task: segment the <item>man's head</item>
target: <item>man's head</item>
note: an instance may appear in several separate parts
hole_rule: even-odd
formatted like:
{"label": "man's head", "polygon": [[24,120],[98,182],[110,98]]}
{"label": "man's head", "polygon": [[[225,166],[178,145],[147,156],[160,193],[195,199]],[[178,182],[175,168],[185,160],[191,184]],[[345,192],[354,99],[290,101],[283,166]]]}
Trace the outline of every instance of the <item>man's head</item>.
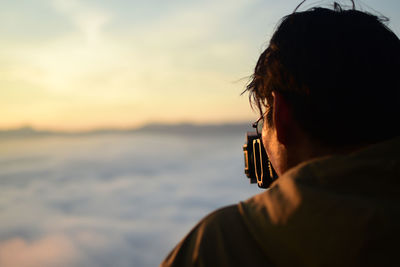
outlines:
{"label": "man's head", "polygon": [[[342,10],[338,4],[334,9],[315,8],[302,12],[297,12],[285,17],[275,32],[268,47],[261,55],[257,63],[253,77],[247,88],[252,99],[262,113],[266,111],[265,116],[266,122],[264,139],[272,139],[276,137],[276,143],[286,149],[293,142],[305,139],[310,141],[309,145],[316,144],[320,146],[334,148],[363,146],[391,138],[399,135],[398,119],[400,114],[400,41],[395,34],[387,28],[379,17],[356,10]],[[274,140],[263,140],[268,152],[270,144]],[[286,158],[291,155],[280,155],[279,157]],[[274,155],[270,155],[272,163]]]}

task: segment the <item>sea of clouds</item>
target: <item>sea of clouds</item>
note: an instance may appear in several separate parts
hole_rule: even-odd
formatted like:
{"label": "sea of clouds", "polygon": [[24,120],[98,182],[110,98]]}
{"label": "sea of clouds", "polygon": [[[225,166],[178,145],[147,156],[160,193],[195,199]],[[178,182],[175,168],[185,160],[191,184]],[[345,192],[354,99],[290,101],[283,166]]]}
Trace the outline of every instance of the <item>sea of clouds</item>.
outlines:
{"label": "sea of clouds", "polygon": [[197,221],[216,208],[241,201],[261,191],[254,185],[250,185],[243,173],[243,157],[242,146],[245,136],[241,134],[224,135],[220,134],[194,136],[173,134],[141,134],[137,133],[63,137],[58,136],[6,139],[0,141],[0,266],[45,266],[157,266],[179,240],[194,226]]}

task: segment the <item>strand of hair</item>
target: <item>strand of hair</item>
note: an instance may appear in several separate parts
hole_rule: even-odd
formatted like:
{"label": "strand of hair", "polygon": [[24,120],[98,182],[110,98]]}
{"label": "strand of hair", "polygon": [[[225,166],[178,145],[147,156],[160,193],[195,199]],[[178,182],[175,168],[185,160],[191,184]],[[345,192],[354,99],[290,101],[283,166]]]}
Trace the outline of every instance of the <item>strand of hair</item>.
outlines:
{"label": "strand of hair", "polygon": [[294,9],[293,13],[297,13],[295,12],[300,8],[301,4],[302,6],[305,1],[306,3],[306,0],[303,0],[302,2],[298,4],[296,8]]}

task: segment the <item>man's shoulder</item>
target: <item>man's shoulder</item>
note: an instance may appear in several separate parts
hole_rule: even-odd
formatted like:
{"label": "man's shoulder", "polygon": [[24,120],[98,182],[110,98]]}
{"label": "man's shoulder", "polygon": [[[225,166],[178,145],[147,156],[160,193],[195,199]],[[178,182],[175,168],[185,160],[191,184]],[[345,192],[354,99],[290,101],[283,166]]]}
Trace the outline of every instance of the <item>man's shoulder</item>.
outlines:
{"label": "man's shoulder", "polygon": [[199,226],[205,228],[222,227],[229,222],[235,221],[236,224],[240,218],[240,214],[239,210],[238,205],[234,204],[236,205],[231,205],[219,208],[214,211],[210,213],[206,216],[199,222]]}
{"label": "man's shoulder", "polygon": [[248,229],[242,218],[238,205],[231,205],[219,209],[209,214],[196,225],[182,241],[178,244],[161,265],[162,266],[247,266],[265,266],[265,261],[261,251],[250,234]]}

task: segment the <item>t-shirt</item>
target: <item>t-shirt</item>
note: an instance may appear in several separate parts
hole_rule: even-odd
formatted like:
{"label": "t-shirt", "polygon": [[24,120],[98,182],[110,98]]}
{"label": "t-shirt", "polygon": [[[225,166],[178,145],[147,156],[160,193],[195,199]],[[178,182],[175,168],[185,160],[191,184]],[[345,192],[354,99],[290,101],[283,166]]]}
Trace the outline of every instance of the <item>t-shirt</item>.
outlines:
{"label": "t-shirt", "polygon": [[398,256],[400,236],[400,138],[395,138],[346,155],[332,155],[302,163],[286,172],[267,190],[243,202],[217,210],[200,221],[186,237],[177,245],[160,266],[334,266],[400,266]]}

